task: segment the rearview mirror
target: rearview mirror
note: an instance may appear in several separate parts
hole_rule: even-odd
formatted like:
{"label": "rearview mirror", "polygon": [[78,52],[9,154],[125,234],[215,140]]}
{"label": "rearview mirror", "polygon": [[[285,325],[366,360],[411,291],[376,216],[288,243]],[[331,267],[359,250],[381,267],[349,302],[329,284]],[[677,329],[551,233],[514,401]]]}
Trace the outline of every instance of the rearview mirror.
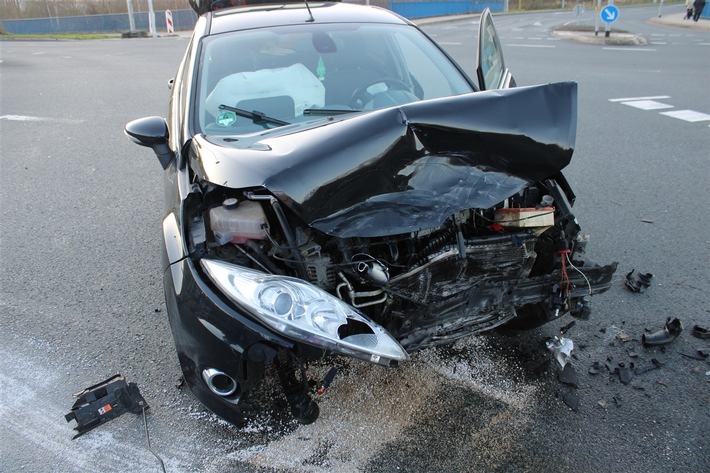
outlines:
{"label": "rearview mirror", "polygon": [[175,156],[168,144],[169,132],[166,122],[162,117],[152,116],[131,121],[125,127],[125,133],[133,142],[139,145],[151,148],[158,158],[163,169],[167,168],[170,162]]}

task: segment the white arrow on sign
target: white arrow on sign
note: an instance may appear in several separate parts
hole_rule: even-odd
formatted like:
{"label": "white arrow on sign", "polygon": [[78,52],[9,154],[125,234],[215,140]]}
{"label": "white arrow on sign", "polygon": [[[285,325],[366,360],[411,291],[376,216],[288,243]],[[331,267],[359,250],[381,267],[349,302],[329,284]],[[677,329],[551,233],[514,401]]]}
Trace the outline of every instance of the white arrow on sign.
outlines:
{"label": "white arrow on sign", "polygon": [[613,5],[607,5],[601,10],[600,15],[601,19],[606,23],[613,23],[618,19],[619,15],[619,11],[617,7]]}

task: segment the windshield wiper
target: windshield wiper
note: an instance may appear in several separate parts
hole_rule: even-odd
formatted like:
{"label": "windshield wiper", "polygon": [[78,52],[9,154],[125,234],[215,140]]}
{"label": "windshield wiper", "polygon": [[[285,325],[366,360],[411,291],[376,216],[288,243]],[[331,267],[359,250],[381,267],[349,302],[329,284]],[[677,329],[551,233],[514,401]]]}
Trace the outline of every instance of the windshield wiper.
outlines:
{"label": "windshield wiper", "polygon": [[252,119],[253,123],[258,124],[263,124],[268,123],[278,125],[280,126],[289,125],[290,123],[279,119],[268,116],[262,112],[254,110],[255,111],[249,111],[233,107],[223,104],[218,107],[221,110],[225,110],[233,112],[239,116]]}
{"label": "windshield wiper", "polygon": [[303,115],[337,115],[349,113],[361,112],[361,110],[355,109],[329,109],[325,108],[321,109],[315,109],[311,108],[303,110]]}

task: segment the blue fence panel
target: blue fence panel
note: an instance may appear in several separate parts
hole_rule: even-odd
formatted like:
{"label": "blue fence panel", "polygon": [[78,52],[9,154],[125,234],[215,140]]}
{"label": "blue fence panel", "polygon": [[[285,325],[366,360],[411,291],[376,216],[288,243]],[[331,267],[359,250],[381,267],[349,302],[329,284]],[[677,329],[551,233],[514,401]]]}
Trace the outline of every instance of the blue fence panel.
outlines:
{"label": "blue fence panel", "polygon": [[390,6],[391,10],[406,18],[410,19],[469,13],[482,12],[486,7],[490,8],[492,12],[502,12],[504,7],[504,0],[477,1],[479,0],[461,0],[457,1],[423,1],[401,2],[391,1]]}

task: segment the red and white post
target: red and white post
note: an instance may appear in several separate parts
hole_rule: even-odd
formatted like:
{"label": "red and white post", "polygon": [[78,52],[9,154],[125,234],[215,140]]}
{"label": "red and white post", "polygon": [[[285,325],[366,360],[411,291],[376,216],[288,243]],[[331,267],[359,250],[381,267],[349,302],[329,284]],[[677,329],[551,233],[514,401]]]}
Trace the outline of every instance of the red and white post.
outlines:
{"label": "red and white post", "polygon": [[174,32],[173,22],[172,13],[170,10],[166,10],[165,12],[166,26],[168,35],[169,34],[173,34]]}

